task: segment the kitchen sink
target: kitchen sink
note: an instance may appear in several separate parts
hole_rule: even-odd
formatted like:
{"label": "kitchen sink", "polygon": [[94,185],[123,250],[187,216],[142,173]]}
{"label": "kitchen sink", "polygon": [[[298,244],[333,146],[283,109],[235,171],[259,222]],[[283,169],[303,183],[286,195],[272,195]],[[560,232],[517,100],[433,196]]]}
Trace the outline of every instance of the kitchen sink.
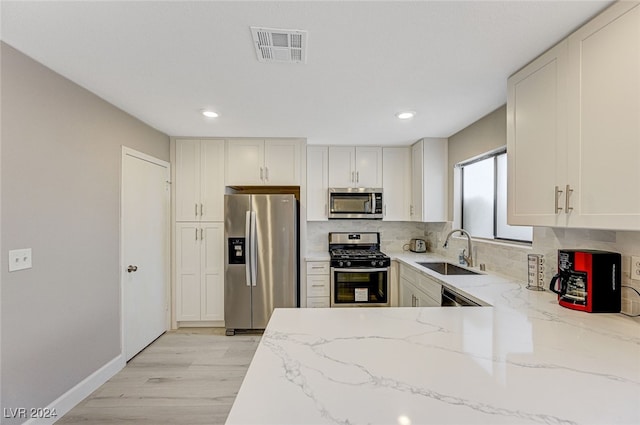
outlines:
{"label": "kitchen sink", "polygon": [[458,266],[454,264],[446,262],[418,262],[419,265],[432,270],[440,274],[445,275],[476,275],[481,274],[474,271],[464,268]]}

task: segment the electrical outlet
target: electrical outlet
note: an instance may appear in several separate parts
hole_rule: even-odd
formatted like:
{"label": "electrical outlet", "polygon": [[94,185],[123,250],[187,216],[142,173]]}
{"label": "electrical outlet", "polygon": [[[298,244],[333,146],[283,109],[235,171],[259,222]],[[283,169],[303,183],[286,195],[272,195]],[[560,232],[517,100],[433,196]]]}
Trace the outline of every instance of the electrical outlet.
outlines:
{"label": "electrical outlet", "polygon": [[27,269],[32,267],[32,252],[31,248],[22,249],[12,250],[9,251],[9,272]]}
{"label": "electrical outlet", "polygon": [[632,256],[631,259],[631,279],[636,280],[640,280],[640,256]]}

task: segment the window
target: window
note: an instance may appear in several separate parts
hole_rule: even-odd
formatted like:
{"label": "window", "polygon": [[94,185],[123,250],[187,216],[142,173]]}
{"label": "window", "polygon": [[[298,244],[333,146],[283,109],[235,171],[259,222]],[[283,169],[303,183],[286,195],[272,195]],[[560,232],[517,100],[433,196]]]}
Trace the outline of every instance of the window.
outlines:
{"label": "window", "polygon": [[480,238],[531,242],[533,230],[531,226],[512,226],[507,224],[507,162],[506,149],[502,148],[471,160],[457,164],[460,186],[458,192],[460,199],[459,205],[460,211],[459,215],[461,227],[468,231],[472,236]]}

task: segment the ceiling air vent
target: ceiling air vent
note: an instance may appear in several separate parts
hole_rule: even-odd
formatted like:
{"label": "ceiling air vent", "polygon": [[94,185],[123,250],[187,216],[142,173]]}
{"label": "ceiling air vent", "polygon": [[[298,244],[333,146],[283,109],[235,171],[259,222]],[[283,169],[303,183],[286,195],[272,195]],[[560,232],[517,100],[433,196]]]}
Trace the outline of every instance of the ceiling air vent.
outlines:
{"label": "ceiling air vent", "polygon": [[260,62],[299,63],[306,63],[306,53],[307,31],[278,29],[255,27],[250,27],[252,34],[259,63]]}

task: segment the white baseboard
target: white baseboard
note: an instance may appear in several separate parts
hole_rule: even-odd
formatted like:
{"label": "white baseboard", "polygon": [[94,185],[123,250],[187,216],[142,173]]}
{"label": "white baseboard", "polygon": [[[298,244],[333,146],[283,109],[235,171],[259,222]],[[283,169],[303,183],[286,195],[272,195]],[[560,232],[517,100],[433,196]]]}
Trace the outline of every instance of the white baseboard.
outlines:
{"label": "white baseboard", "polygon": [[23,424],[27,425],[39,425],[52,424],[60,418],[102,385],[122,369],[125,367],[126,363],[122,355],[118,355],[58,398],[43,410],[46,412],[55,412],[56,416],[51,418],[34,418],[30,419]]}

